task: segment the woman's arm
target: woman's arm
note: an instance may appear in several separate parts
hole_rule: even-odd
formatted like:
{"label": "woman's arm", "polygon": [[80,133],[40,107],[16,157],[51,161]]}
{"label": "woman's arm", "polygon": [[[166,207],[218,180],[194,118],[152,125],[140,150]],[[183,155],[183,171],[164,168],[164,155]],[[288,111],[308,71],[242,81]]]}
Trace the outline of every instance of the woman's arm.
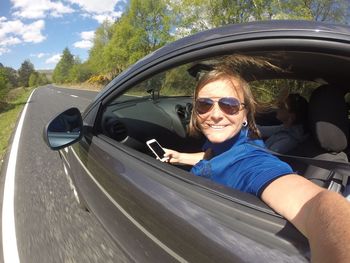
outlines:
{"label": "woman's arm", "polygon": [[261,196],[262,200],[292,223],[300,231],[308,238],[310,245],[312,262],[350,262],[350,203],[343,197],[336,193],[328,191],[297,175],[286,175],[275,180],[266,187]]}
{"label": "woman's arm", "polygon": [[208,148],[205,152],[189,153],[183,153],[179,152],[169,149],[164,149],[165,151],[164,157],[168,157],[168,162],[171,163],[186,165],[192,165],[192,166],[199,162],[200,160],[204,159],[208,160],[212,158],[213,152],[211,148]]}
{"label": "woman's arm", "polygon": [[169,158],[168,161],[170,163],[186,165],[194,165],[204,158],[205,154],[205,152],[191,153],[183,153],[179,152],[169,149],[164,149],[165,151],[164,157],[168,157]]}

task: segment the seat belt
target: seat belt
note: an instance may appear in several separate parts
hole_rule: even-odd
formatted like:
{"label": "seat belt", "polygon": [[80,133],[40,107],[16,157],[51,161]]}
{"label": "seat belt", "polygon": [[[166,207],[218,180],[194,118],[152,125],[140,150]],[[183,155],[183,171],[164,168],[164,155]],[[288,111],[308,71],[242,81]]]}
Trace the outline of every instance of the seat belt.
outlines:
{"label": "seat belt", "polygon": [[[287,162],[290,161],[298,161],[303,163],[321,168],[328,170],[333,171],[334,174],[333,177],[338,173],[343,177],[337,180],[341,180],[344,187],[346,186],[348,179],[350,175],[350,164],[347,162],[332,161],[319,159],[313,159],[315,158],[297,156],[289,155],[282,154],[260,146],[250,143],[250,144],[267,152],[268,152],[273,155],[276,156],[282,160]],[[333,191],[340,192],[341,189],[338,188],[341,186],[334,184],[332,180],[328,189]]]}

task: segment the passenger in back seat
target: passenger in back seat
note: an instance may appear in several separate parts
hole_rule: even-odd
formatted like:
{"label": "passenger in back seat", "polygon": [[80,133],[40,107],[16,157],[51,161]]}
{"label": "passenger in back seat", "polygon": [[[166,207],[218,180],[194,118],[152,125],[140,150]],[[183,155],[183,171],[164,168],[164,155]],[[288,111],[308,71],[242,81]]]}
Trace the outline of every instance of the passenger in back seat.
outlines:
{"label": "passenger in back seat", "polygon": [[283,123],[282,124],[273,126],[257,126],[260,132],[263,139],[265,139],[265,143],[266,147],[273,151],[281,153],[286,153],[292,150],[301,143],[305,141],[308,136],[307,129],[308,103],[306,99],[301,96],[300,94],[292,93],[278,102],[277,107],[277,111],[276,118]]}

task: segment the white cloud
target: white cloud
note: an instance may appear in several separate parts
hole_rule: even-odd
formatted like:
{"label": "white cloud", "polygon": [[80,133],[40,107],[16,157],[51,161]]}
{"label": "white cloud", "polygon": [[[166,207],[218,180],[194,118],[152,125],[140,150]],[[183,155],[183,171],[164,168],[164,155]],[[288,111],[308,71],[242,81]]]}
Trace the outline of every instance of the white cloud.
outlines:
{"label": "white cloud", "polygon": [[91,16],[92,18],[96,20],[101,24],[105,21],[107,20],[108,21],[113,22],[122,15],[122,12],[107,12],[109,13],[99,14],[95,14]]}
{"label": "white cloud", "polygon": [[38,53],[36,54],[32,54],[29,56],[33,57],[42,58],[45,56],[50,55],[46,53]]}
{"label": "white cloud", "polygon": [[[44,0],[11,0],[14,9],[13,15],[16,17],[30,19],[37,19],[44,18],[49,16],[54,17],[61,17],[65,14],[76,12],[73,5],[77,5],[75,7],[77,10],[77,6],[81,9],[81,15],[94,19],[101,23],[106,20],[114,21],[121,16],[122,12],[114,12],[116,5],[120,2],[125,3],[125,0],[67,0],[63,3],[62,1]],[[0,22],[2,18],[4,17],[0,17]]]}
{"label": "white cloud", "polygon": [[93,40],[93,39],[95,35],[95,31],[84,31],[80,33],[81,38],[85,40]]}
{"label": "white cloud", "polygon": [[44,28],[45,26],[45,22],[42,20],[38,20],[40,21],[33,22],[32,24],[24,26],[25,30],[22,31],[22,37],[25,42],[39,43],[46,39],[46,37],[41,34],[41,32]]}
{"label": "white cloud", "polygon": [[42,34],[42,30],[43,30],[45,26],[45,22],[43,20],[39,20],[29,24],[25,24],[19,20],[7,21],[9,20],[0,20],[0,47],[2,51],[1,54],[5,53],[4,49],[5,50],[9,51],[9,47],[25,42],[28,43],[37,43],[41,42],[47,38]]}
{"label": "white cloud", "polygon": [[94,31],[85,31],[80,33],[80,36],[82,40],[79,41],[74,43],[74,47],[84,49],[90,49],[93,45]]}
{"label": "white cloud", "polygon": [[13,9],[16,10],[12,15],[23,18],[34,19],[43,18],[47,16],[51,16],[58,17],[64,14],[71,13],[75,11],[69,6],[64,5],[62,2],[53,2],[50,0],[11,0],[13,5]]}
{"label": "white cloud", "polygon": [[88,49],[92,47],[93,45],[94,44],[90,41],[85,40],[81,40],[81,41],[76,42],[72,45],[74,45],[74,47],[84,49]]}
{"label": "white cloud", "polygon": [[9,46],[18,44],[22,42],[19,38],[11,36],[11,37],[6,38],[2,40],[1,39],[0,46]]}
{"label": "white cloud", "polygon": [[78,5],[85,11],[89,13],[98,13],[98,14],[110,12],[115,9],[116,4],[121,0],[88,0],[90,1],[84,0],[67,0],[71,3],[77,4]]}
{"label": "white cloud", "polygon": [[47,54],[43,53],[40,53],[36,55],[38,56],[36,57],[41,58],[43,57]]}
{"label": "white cloud", "polygon": [[57,64],[61,58],[62,54],[56,54],[52,56],[45,61],[45,64]]}
{"label": "white cloud", "polygon": [[94,19],[100,23],[104,22],[106,20],[110,21],[114,21],[121,16],[122,12],[118,10],[118,12],[114,11],[118,3],[121,2],[125,3],[125,0],[88,0],[90,1],[82,0],[68,0],[70,3],[75,4],[79,6],[83,12],[81,15],[84,17],[86,17]]}
{"label": "white cloud", "polygon": [[0,45],[0,56],[6,53],[10,52],[11,51],[7,48],[5,47],[1,47]]}

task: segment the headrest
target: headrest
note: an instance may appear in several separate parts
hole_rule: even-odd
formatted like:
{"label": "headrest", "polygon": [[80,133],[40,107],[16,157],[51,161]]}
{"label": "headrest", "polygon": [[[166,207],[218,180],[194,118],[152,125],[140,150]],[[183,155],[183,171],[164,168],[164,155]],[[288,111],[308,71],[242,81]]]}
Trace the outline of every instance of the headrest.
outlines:
{"label": "headrest", "polygon": [[328,85],[323,85],[314,90],[310,98],[309,105],[309,119],[310,129],[314,137],[322,148],[328,151],[336,152],[340,152],[347,148],[349,135],[348,112],[347,106],[344,97],[345,93],[342,89]]}

